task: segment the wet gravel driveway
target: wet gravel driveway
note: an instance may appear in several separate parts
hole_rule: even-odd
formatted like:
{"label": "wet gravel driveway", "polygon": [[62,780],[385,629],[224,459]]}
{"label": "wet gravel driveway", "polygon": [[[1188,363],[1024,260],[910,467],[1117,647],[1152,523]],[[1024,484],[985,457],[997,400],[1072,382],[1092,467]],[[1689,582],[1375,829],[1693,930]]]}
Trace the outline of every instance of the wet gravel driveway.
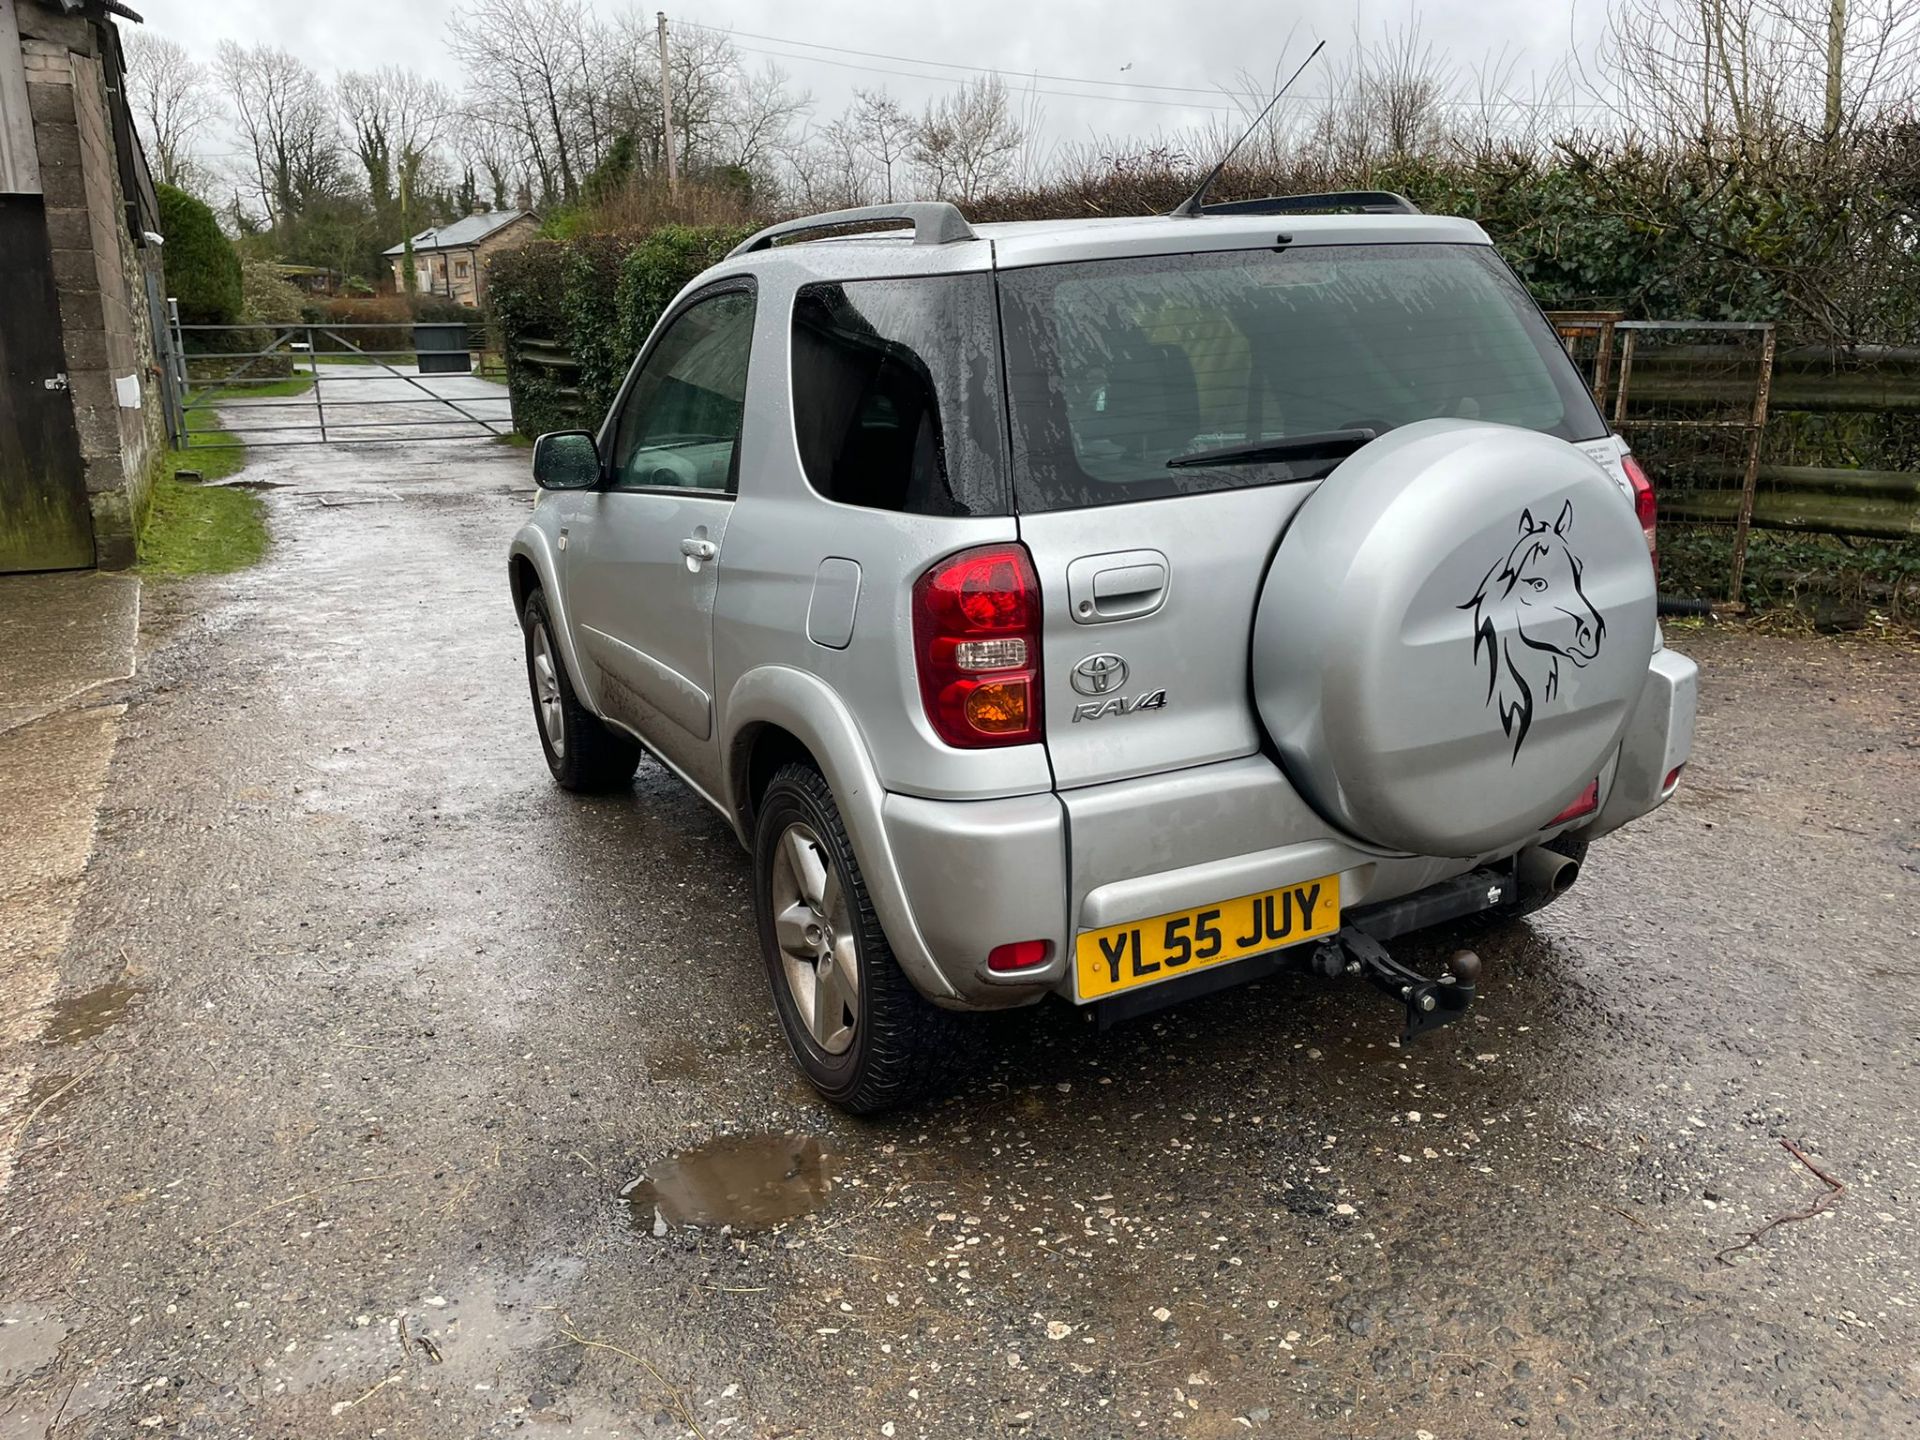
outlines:
{"label": "wet gravel driveway", "polygon": [[[533,739],[503,549],[529,502],[524,453],[485,443],[261,452],[276,543],[266,564],[238,578],[148,589],[143,638],[53,1009],[32,1046],[36,1103],[0,1213],[0,1434],[82,1436],[1168,1436],[1888,1436],[1920,1430],[1920,654],[1891,645],[1676,630],[1706,670],[1697,759],[1674,804],[1597,849],[1566,902],[1483,942],[1486,997],[1467,1021],[1403,1050],[1370,992],[1273,981],[1101,1034],[1062,1006],[999,1018],[960,1092],[910,1115],[858,1123],[815,1103],[788,1065],[766,996],[746,901],[747,861],[717,819],[650,763],[629,795],[583,803],[550,785]],[[724,1136],[723,1156],[774,1156],[792,1218],[763,1230],[670,1224],[674,1188],[705,1183],[666,1161]],[[1810,1209],[1830,1188],[1782,1140],[1846,1188],[1823,1212],[1715,1259],[1773,1216]],[[1445,937],[1401,950],[1431,962]]]}

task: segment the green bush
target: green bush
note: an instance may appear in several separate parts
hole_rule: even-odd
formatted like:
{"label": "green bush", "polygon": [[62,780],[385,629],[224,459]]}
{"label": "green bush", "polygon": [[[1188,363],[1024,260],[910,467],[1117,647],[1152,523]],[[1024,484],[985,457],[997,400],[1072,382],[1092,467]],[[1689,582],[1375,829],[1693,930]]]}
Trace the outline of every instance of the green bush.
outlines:
{"label": "green bush", "polygon": [[247,258],[242,260],[242,293],[241,312],[245,319],[276,325],[299,323],[303,317],[304,296],[301,291],[279,275],[273,262],[261,259]]}
{"label": "green bush", "polygon": [[748,232],[737,226],[665,226],[644,235],[589,235],[570,240],[543,240],[491,258],[487,276],[488,298],[505,347],[515,426],[524,435],[597,424],[613,401],[632,359],[673,297],[699,273],[720,259]]}
{"label": "green bush", "polygon": [[163,247],[164,280],[169,295],[178,301],[182,324],[227,325],[239,317],[243,302],[243,277],[240,259],[207,205],[175,187],[157,186]]}

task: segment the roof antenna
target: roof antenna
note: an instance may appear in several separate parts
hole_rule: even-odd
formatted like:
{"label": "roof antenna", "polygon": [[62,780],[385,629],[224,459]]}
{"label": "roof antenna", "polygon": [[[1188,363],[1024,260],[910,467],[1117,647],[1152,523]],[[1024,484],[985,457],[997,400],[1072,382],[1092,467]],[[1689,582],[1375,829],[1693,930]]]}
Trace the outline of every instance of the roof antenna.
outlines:
{"label": "roof antenna", "polygon": [[1276,93],[1248,127],[1206,175],[1196,190],[1169,213],[1169,217],[1198,218],[1204,213],[1204,201],[1208,190],[1237,151],[1263,122],[1274,107],[1325,46],[1326,42],[1322,40]]}

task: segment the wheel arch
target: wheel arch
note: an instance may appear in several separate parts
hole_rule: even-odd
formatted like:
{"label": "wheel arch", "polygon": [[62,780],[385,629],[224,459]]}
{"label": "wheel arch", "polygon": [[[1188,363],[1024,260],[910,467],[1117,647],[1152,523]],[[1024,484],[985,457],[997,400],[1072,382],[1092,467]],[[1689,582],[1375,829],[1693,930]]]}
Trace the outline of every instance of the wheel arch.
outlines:
{"label": "wheel arch", "polygon": [[517,624],[523,615],[528,597],[537,589],[543,594],[553,627],[555,641],[577,695],[593,713],[600,714],[597,699],[577,653],[565,597],[557,582],[558,567],[546,533],[530,522],[514,538],[509,551],[509,583]]}
{"label": "wheel arch", "polygon": [[846,828],[873,904],[898,961],[926,996],[937,1000],[958,995],[934,961],[914,919],[887,835],[882,812],[885,794],[854,718],[837,695],[815,676],[783,666],[763,666],[747,672],[730,688],[724,713],[726,797],[729,814],[741,838],[750,845],[759,797],[781,765],[792,762],[809,763],[824,776]]}

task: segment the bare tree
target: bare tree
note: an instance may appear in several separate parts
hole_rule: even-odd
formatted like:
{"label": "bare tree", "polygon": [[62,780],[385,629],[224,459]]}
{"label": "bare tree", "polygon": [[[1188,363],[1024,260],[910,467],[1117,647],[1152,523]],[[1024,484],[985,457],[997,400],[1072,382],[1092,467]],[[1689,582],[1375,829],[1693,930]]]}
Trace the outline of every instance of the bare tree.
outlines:
{"label": "bare tree", "polygon": [[1010,114],[1005,83],[996,74],[965,82],[957,89],[927,105],[914,135],[911,157],[927,188],[936,196],[970,202],[1011,177],[1014,159],[1023,141],[1023,131]]}
{"label": "bare tree", "polygon": [[532,167],[524,141],[511,124],[502,123],[485,108],[463,103],[458,111],[457,148],[464,163],[484,178],[493,209],[502,210],[515,206],[529,208],[534,183]]}
{"label": "bare tree", "polygon": [[784,152],[783,185],[795,206],[808,211],[833,210],[872,203],[876,194],[877,177],[854,120],[855,106],[850,106],[839,118],[814,128]]}
{"label": "bare tree", "polygon": [[416,287],[412,249],[415,198],[454,104],[442,86],[404,67],[386,66],[374,72],[345,72],[336,84],[337,103],[352,134],[352,147],[366,174],[369,197],[384,237],[397,231],[404,249],[403,282],[409,293]]}
{"label": "bare tree", "polygon": [[602,149],[596,97],[601,87],[592,64],[601,43],[598,30],[581,0],[474,0],[451,16],[449,46],[467,68],[472,105],[517,132],[539,177],[544,198],[572,203],[578,198],[580,176],[597,164]]}
{"label": "bare tree", "polygon": [[718,146],[715,159],[750,175],[765,175],[772,157],[788,149],[794,124],[812,108],[811,93],[790,91],[787,75],[770,60],[757,72],[736,69],[731,101],[715,136]]}
{"label": "bare tree", "polygon": [[1634,129],[1661,141],[1703,142],[1713,149],[1755,154],[1782,134],[1813,135],[1834,143],[1911,111],[1920,98],[1920,5],[1911,0],[1642,0],[1616,0],[1601,58],[1606,84],[1602,94]]}
{"label": "bare tree", "polygon": [[244,181],[274,226],[298,214],[312,202],[337,191],[343,179],[343,158],[326,88],[307,65],[287,51],[261,43],[246,48],[224,40],[217,54],[216,70],[229,95],[239,138],[246,148],[247,173]]}
{"label": "bare tree", "polygon": [[192,59],[183,45],[147,30],[130,28],[123,33],[129,98],[142,123],[159,183],[191,190],[211,178],[192,152],[195,138],[221,111],[207,68]]}
{"label": "bare tree", "polygon": [[1417,18],[1362,52],[1358,97],[1385,157],[1394,160],[1428,154],[1437,148],[1444,131],[1444,113],[1458,84],[1452,63],[1436,56],[1432,44],[1423,39]]}
{"label": "bare tree", "polygon": [[903,175],[912,152],[917,127],[914,116],[883,88],[876,91],[855,89],[855,101],[846,118],[853,142],[868,158],[876,169],[882,201],[890,203],[896,200],[896,180]]}

